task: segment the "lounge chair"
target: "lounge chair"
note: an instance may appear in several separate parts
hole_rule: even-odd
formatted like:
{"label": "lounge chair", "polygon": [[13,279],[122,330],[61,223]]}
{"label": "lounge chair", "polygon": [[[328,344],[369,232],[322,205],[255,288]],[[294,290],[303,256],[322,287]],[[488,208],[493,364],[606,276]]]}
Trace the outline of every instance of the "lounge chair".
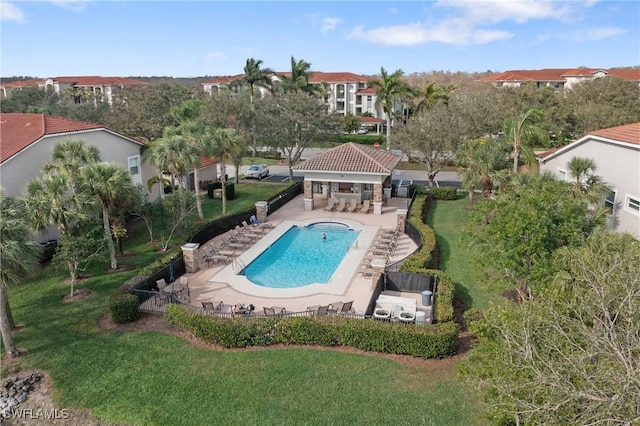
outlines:
{"label": "lounge chair", "polygon": [[202,306],[203,310],[204,313],[213,312],[221,312],[223,304],[223,302],[221,301],[217,301],[213,302],[202,302]]}
{"label": "lounge chair", "polygon": [[255,239],[259,239],[263,236],[262,235],[261,231],[266,229],[266,227],[262,227],[259,229],[248,224],[246,220],[242,222],[242,227],[240,228],[244,234],[251,238]]}
{"label": "lounge chair", "polygon": [[223,236],[221,236],[224,246],[231,248],[236,248],[241,249],[245,248],[247,244],[239,242],[231,241],[231,239],[227,237]]}
{"label": "lounge chair", "polygon": [[350,204],[346,207],[345,211],[350,213],[355,211],[357,207],[357,200],[354,198],[355,199],[351,199]]}
{"label": "lounge chair", "polygon": [[339,314],[355,313],[355,311],[352,307],[353,301],[348,301],[350,302],[339,302],[331,303],[330,305],[332,309],[333,310]]}
{"label": "lounge chair", "polygon": [[370,207],[370,200],[364,200],[363,203],[362,207],[360,208],[359,213],[361,213],[365,214],[369,213]]}
{"label": "lounge chair", "polygon": [[224,250],[219,247],[215,241],[211,241],[213,242],[209,243],[208,247],[210,247],[214,254],[217,255],[221,255],[230,257],[230,258],[235,256],[236,254],[235,250]]}
{"label": "lounge chair", "polygon": [[248,236],[241,233],[238,227],[235,229],[230,230],[230,236],[229,240],[234,243],[245,244],[249,244],[253,242],[253,239]]}
{"label": "lounge chair", "polygon": [[203,255],[202,260],[207,263],[207,266],[210,266],[211,263],[216,263],[221,261],[226,262],[230,260],[230,256],[221,254],[216,254],[210,246],[206,245],[203,248]]}
{"label": "lounge chair", "polygon": [[316,315],[327,315],[329,312],[330,305],[316,305],[308,307],[307,306],[307,311],[312,313]]}
{"label": "lounge chair", "polygon": [[282,307],[279,307],[273,306],[271,307],[265,307],[263,308],[265,317],[266,316],[280,316],[285,313],[286,313],[286,309]]}
{"label": "lounge chair", "polygon": [[335,199],[333,198],[329,198],[328,203],[325,207],[324,210],[327,211],[331,211],[335,210],[336,206],[335,205]]}
{"label": "lounge chair", "polygon": [[253,214],[250,218],[250,221],[253,226],[256,227],[263,228],[261,229],[268,228],[272,228],[273,226],[268,222],[259,222],[256,216],[254,215]]}
{"label": "lounge chair", "polygon": [[345,207],[346,200],[345,198],[341,198],[338,200],[338,204],[335,208],[335,211],[340,212],[344,211]]}

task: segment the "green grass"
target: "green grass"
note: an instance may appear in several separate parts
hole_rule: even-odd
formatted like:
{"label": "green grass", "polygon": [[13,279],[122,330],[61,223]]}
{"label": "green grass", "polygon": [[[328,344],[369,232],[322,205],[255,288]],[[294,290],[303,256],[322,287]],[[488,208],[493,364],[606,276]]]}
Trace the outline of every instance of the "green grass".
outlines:
{"label": "green grass", "polygon": [[[412,366],[379,356],[306,348],[263,348],[256,350],[210,350],[196,347],[174,336],[165,333],[104,331],[97,326],[99,318],[106,312],[110,294],[136,272],[99,274],[107,265],[91,268],[96,274],[77,286],[91,288],[93,296],[81,301],[63,304],[63,297],[70,290],[63,274],[49,268],[20,286],[10,289],[10,299],[15,319],[25,324],[24,330],[15,336],[17,347],[29,349],[19,365],[22,370],[36,368],[49,372],[53,380],[56,404],[59,408],[74,407],[90,409],[94,416],[109,422],[138,425],[278,424],[417,424],[452,425],[481,423],[473,398],[456,379],[454,364],[447,361],[429,361],[433,367]],[[156,255],[145,239],[136,235],[126,241],[126,251],[139,254],[130,263],[143,266]],[[244,195],[228,204],[229,211],[236,211],[264,198],[262,192],[248,184],[242,184]],[[216,216],[216,207],[209,206],[211,216]]]}
{"label": "green grass", "polygon": [[436,240],[441,253],[440,264],[440,269],[447,273],[455,284],[457,296],[463,301],[466,306],[484,309],[488,307],[490,303],[501,300],[501,292],[496,289],[487,287],[479,283],[475,276],[475,267],[472,261],[472,251],[463,238],[463,234],[469,223],[468,199],[464,198],[454,201],[439,201],[435,202],[427,217],[429,225],[433,227],[436,233]]}

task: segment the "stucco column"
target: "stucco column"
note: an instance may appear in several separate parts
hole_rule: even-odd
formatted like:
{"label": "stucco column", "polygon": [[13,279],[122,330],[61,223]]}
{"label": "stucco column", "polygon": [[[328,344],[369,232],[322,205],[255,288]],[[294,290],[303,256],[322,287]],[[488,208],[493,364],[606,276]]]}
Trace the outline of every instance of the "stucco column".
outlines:
{"label": "stucco column", "polygon": [[255,203],[256,213],[256,217],[260,223],[264,223],[268,221],[267,217],[268,213],[268,202],[264,201],[259,201]]}
{"label": "stucco column", "polygon": [[378,215],[382,214],[382,203],[383,197],[382,184],[376,183],[375,185],[374,183],[373,198],[373,213]]}
{"label": "stucco column", "polygon": [[407,214],[407,209],[398,209],[396,210],[397,216],[397,229],[401,230],[404,233]]}
{"label": "stucco column", "polygon": [[309,180],[305,180],[304,183],[304,210],[306,211],[310,211],[314,210],[313,189],[313,181]]}
{"label": "stucco column", "polygon": [[187,243],[182,246],[183,259],[185,263],[185,268],[187,273],[196,273],[199,269],[199,249],[198,251],[199,245],[198,243]]}

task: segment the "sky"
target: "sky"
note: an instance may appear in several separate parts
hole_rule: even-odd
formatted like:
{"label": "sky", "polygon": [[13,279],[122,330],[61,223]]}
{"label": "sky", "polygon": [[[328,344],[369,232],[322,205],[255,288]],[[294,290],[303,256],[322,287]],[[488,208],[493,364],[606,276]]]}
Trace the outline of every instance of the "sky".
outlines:
{"label": "sky", "polygon": [[155,76],[188,77],[235,75],[242,73],[247,58],[254,58],[275,71],[291,70],[291,57],[309,62],[312,70],[327,72],[351,72],[362,75],[378,75],[382,67],[391,72],[400,69],[408,74],[434,71],[475,72],[551,68],[608,68],[640,65],[640,1],[568,0],[556,1],[534,0],[476,0],[398,1],[282,1],[64,1],[0,1],[0,75],[44,77],[79,76]]}

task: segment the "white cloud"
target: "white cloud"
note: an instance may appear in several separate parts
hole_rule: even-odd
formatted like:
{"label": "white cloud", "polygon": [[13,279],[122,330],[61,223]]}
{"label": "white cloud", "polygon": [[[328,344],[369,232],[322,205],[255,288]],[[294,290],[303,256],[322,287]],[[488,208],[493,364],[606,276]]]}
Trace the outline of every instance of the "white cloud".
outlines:
{"label": "white cloud", "polygon": [[383,26],[365,30],[364,24],[357,27],[351,32],[351,37],[362,39],[374,44],[391,45],[415,45],[430,42],[438,42],[461,45],[473,45],[484,44],[513,37],[514,33],[495,27],[500,23],[507,22],[522,24],[535,20],[558,20],[563,21],[574,19],[577,11],[593,5],[597,0],[586,0],[582,2],[571,2],[538,0],[489,0],[479,1],[439,0],[433,4],[439,15],[444,12],[444,17],[436,18],[433,9],[427,13],[430,17],[430,22],[420,22],[391,26]]}
{"label": "white cloud", "polygon": [[50,3],[56,6],[69,11],[78,13],[83,11],[87,6],[89,2],[88,1],[70,0],[50,0]]}
{"label": "white cloud", "polygon": [[338,18],[328,17],[323,17],[321,21],[321,30],[323,34],[325,34],[330,31],[335,30],[338,24],[342,22],[342,20]]}
{"label": "white cloud", "polygon": [[587,39],[595,41],[617,36],[625,33],[626,30],[616,27],[604,27],[600,28],[596,28],[587,30],[586,33]]}
{"label": "white cloud", "polygon": [[3,1],[0,4],[0,21],[11,21],[21,23],[26,22],[26,19],[22,10],[12,3]]}
{"label": "white cloud", "polygon": [[502,39],[510,38],[513,34],[505,31],[480,29],[468,26],[464,21],[456,21],[452,20],[444,22],[440,25],[430,28],[421,23],[415,23],[403,25],[382,27],[365,31],[363,24],[350,33],[352,37],[363,39],[371,43],[391,46],[396,45],[417,45],[429,42],[437,42],[460,45],[477,44],[483,44]]}

